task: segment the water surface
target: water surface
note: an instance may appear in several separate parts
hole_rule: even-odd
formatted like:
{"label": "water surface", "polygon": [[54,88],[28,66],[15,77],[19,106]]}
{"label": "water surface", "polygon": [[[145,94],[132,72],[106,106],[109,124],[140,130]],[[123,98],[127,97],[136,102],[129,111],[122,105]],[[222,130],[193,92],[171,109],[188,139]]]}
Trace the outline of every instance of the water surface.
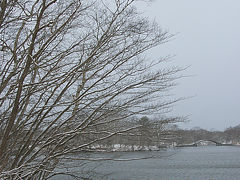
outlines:
{"label": "water surface", "polygon": [[[127,152],[105,153],[88,154],[89,157],[94,158],[100,157],[102,158],[111,157],[116,159],[137,158],[154,156],[154,158],[130,161],[109,161],[95,162],[83,165],[85,170],[90,170],[96,172],[92,177],[89,173],[89,178],[94,179],[121,180],[190,180],[194,179],[201,180],[240,180],[240,147],[228,146],[203,146],[201,147],[193,147],[173,149],[169,149],[166,151],[144,152]],[[63,180],[72,179],[61,176],[56,179]],[[79,169],[74,168],[77,171],[82,171],[80,163],[79,165]]]}

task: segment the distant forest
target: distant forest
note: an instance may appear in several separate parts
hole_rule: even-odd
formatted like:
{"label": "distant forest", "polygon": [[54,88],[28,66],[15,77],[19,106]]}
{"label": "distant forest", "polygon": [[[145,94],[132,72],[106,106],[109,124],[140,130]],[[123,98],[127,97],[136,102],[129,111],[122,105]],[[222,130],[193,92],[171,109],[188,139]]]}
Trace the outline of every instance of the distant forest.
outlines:
{"label": "distant forest", "polygon": [[180,129],[175,125],[172,130],[175,131],[176,134],[178,138],[176,138],[177,145],[178,144],[185,144],[195,142],[199,140],[213,140],[219,142],[231,143],[235,144],[239,144],[240,142],[240,125],[234,126],[235,127],[230,127],[223,131],[210,131],[203,129],[197,127],[189,130],[186,130]]}

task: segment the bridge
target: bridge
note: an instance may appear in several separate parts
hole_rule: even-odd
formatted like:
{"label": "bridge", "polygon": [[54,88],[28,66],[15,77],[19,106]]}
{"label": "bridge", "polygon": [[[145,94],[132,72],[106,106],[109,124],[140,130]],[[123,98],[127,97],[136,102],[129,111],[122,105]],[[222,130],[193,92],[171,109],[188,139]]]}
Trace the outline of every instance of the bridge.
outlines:
{"label": "bridge", "polygon": [[175,147],[196,147],[200,145],[198,144],[201,144],[203,142],[210,142],[216,144],[216,146],[233,146],[233,144],[225,144],[212,140],[198,140],[198,141],[188,144],[180,144]]}
{"label": "bridge", "polygon": [[192,143],[196,145],[196,146],[202,143],[203,142],[210,142],[216,144],[216,146],[222,146],[222,143],[212,140],[200,140],[196,141],[195,143]]}

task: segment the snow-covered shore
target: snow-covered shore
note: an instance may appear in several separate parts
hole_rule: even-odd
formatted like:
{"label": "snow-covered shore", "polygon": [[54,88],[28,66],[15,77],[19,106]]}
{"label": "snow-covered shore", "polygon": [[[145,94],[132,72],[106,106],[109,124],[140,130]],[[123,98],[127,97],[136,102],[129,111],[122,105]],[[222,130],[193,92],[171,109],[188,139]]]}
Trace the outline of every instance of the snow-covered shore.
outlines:
{"label": "snow-covered shore", "polygon": [[158,146],[160,147],[154,146],[145,146],[129,145],[125,145],[116,144],[109,146],[97,145],[89,147],[89,150],[94,151],[99,151],[106,152],[104,151],[119,152],[123,152],[140,151],[159,151],[160,149],[167,148],[167,146]]}

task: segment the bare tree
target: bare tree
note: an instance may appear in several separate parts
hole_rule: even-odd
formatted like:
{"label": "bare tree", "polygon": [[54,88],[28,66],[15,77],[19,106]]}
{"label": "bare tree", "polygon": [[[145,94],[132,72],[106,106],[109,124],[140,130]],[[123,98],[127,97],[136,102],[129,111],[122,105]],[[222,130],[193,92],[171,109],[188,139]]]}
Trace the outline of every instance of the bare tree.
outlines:
{"label": "bare tree", "polygon": [[166,32],[161,30],[157,25],[138,15],[134,6],[134,0],[116,0],[111,2],[99,0],[72,0],[68,1],[60,0],[1,0],[0,5],[1,9],[0,14],[1,49],[0,72],[0,136],[0,178],[25,179],[45,179],[52,175],[53,171],[66,154],[85,149],[93,144],[119,134],[126,133],[138,127],[129,127],[119,126],[118,122],[123,121],[134,115],[160,113],[172,106],[177,100],[170,100],[162,98],[165,92],[175,85],[173,81],[177,78],[178,68],[160,68],[161,63],[165,59],[155,60],[150,60],[146,58],[144,53],[151,48],[168,41],[171,36]]}

